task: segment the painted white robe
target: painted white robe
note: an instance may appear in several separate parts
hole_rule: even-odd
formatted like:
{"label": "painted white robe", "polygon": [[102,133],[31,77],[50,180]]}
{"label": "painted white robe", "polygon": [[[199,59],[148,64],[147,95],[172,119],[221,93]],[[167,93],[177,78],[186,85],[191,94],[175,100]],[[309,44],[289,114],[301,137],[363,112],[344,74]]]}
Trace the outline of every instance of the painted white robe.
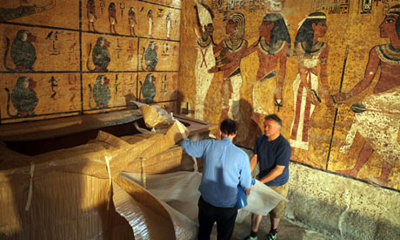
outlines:
{"label": "painted white robe", "polygon": [[[295,148],[300,148],[300,149],[308,150],[309,138],[305,136],[308,132],[309,125],[313,112],[315,108],[315,105],[307,100],[307,94],[312,94],[306,91],[306,87],[302,86],[301,82],[300,73],[298,73],[295,80],[293,84],[294,100],[294,118],[291,127],[291,132],[290,145]],[[317,73],[317,68],[319,61],[320,55],[323,50],[326,46],[324,43],[321,48],[317,51],[308,56],[304,56],[304,66],[306,69],[306,75],[307,83],[311,83],[311,88],[317,92],[319,87],[319,81]],[[300,114],[298,118],[296,118],[296,113],[298,110]],[[309,104],[309,110],[307,114],[306,107]],[[306,121],[306,116],[310,120]],[[298,132],[295,134],[296,130]]]}
{"label": "painted white robe", "polygon": [[[344,142],[339,151],[343,153],[348,152],[352,145],[357,132],[371,144],[373,145],[375,151],[379,154],[383,161],[390,163],[391,165],[400,164],[400,145],[398,140],[400,125],[400,86],[398,86],[383,92],[370,95],[364,98],[361,103],[365,106],[366,111],[360,113],[356,113],[354,121],[349,131],[348,132]],[[400,72],[400,54],[397,52],[395,56],[390,56],[390,51],[387,44],[375,47],[375,51],[380,59],[382,68],[386,65],[396,66],[397,72]],[[398,77],[398,79],[394,79],[394,81],[400,81],[398,73],[392,73],[393,77]]]}
{"label": "painted white robe", "polygon": [[197,45],[196,47],[198,52],[196,62],[195,68],[196,86],[195,111],[195,118],[202,120],[204,119],[204,102],[209,88],[215,73],[208,73],[208,69],[215,66],[215,59],[213,51],[213,46],[210,42],[207,47],[206,45],[208,44],[202,42],[200,38],[197,41]]}

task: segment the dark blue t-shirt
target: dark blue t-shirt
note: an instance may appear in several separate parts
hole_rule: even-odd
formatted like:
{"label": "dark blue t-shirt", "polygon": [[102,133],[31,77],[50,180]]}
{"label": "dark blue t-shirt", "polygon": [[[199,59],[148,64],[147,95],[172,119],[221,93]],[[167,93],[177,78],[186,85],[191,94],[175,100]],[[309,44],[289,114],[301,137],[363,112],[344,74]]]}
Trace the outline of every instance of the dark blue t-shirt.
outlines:
{"label": "dark blue t-shirt", "polygon": [[288,182],[289,176],[289,165],[291,153],[291,148],[289,142],[281,135],[276,139],[270,142],[268,141],[268,137],[264,135],[257,138],[254,149],[254,154],[258,154],[258,161],[260,169],[259,178],[260,179],[267,175],[270,171],[274,169],[276,165],[285,166],[283,173],[270,182],[266,183],[267,186],[280,186]]}

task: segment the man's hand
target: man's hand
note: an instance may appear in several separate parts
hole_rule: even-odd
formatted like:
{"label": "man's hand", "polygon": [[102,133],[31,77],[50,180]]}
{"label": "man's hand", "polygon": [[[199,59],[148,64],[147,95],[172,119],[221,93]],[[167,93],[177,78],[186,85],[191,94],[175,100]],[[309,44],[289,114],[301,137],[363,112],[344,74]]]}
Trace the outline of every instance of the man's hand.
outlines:
{"label": "man's hand", "polygon": [[246,191],[246,200],[250,194],[252,187],[249,187]]}

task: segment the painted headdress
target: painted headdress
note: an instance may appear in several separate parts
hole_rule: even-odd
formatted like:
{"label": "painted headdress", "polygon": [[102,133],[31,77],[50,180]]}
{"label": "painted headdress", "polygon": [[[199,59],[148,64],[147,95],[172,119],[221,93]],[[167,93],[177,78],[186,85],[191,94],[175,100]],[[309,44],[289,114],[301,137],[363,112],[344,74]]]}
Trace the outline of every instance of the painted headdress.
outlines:
{"label": "painted headdress", "polygon": [[[288,45],[287,56],[290,56],[291,42],[287,24],[284,18],[281,14],[282,13],[268,13],[264,16],[263,21],[274,22],[274,26],[272,30],[271,31],[271,37],[270,41],[271,47],[269,50],[271,54],[275,54],[273,53],[277,50],[275,45],[279,40],[286,41]],[[260,35],[259,41],[261,41],[261,37]]]}
{"label": "painted headdress", "polygon": [[398,4],[393,6],[389,9],[388,14],[395,14],[400,15],[400,4]]}
{"label": "painted headdress", "polygon": [[305,45],[306,55],[309,55],[311,49],[313,45],[313,41],[314,31],[311,24],[326,20],[326,14],[322,12],[314,12],[312,13],[306,17],[299,23],[294,45],[294,50],[293,55],[296,56],[297,54],[296,48],[299,43],[303,42],[307,43]]}
{"label": "painted headdress", "polygon": [[326,20],[326,15],[324,13],[320,12],[317,12],[313,13],[307,16],[301,21],[300,21],[298,25],[298,29],[302,28],[300,27],[306,22],[304,21],[311,20]]}
{"label": "painted headdress", "polygon": [[396,23],[395,24],[397,33],[399,38],[400,38],[400,4],[399,4],[392,6],[389,10],[387,14],[388,15],[392,15],[396,17],[397,17]]}
{"label": "painted headdress", "polygon": [[245,34],[245,17],[242,13],[238,12],[236,12],[231,15],[231,16],[232,21],[238,24],[237,25],[235,31],[235,37],[238,39],[243,39],[243,38]]}

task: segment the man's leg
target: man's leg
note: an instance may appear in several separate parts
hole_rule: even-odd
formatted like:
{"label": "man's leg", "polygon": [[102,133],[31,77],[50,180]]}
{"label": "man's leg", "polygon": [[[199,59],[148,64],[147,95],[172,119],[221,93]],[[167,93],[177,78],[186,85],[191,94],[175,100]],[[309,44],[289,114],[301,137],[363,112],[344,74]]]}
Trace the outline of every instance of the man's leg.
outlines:
{"label": "man's leg", "polygon": [[[266,239],[269,240],[273,240],[277,239],[277,234],[280,221],[281,218],[284,217],[284,214],[286,203],[285,201],[281,201],[269,214],[270,214],[271,226],[270,232],[268,234]],[[272,189],[286,198],[288,193],[288,183],[285,184],[281,186],[273,187],[270,188]]]}
{"label": "man's leg", "polygon": [[231,239],[235,224],[235,222],[237,214],[237,206],[236,206],[232,208],[220,208],[218,209],[217,226],[217,239],[220,240],[229,240]]}
{"label": "man's leg", "polygon": [[277,239],[277,234],[280,221],[280,218],[278,218],[270,214],[271,227],[270,231],[267,236],[266,239],[267,240],[273,240]]}
{"label": "man's leg", "polygon": [[272,217],[272,214],[270,217],[271,225],[271,229],[273,229],[277,230],[279,226],[280,220],[280,218],[276,218]]}
{"label": "man's leg", "polygon": [[254,214],[252,214],[251,219],[251,231],[250,235],[246,238],[246,240],[250,240],[257,239],[257,233],[262,219],[262,215]]}
{"label": "man's leg", "polygon": [[198,215],[199,225],[198,240],[209,240],[210,238],[211,232],[215,221],[214,216],[215,212],[214,207],[206,202],[200,197],[198,204],[199,210]]}
{"label": "man's leg", "polygon": [[252,232],[258,232],[259,227],[262,219],[262,215],[254,214],[252,214],[251,221],[251,226]]}

